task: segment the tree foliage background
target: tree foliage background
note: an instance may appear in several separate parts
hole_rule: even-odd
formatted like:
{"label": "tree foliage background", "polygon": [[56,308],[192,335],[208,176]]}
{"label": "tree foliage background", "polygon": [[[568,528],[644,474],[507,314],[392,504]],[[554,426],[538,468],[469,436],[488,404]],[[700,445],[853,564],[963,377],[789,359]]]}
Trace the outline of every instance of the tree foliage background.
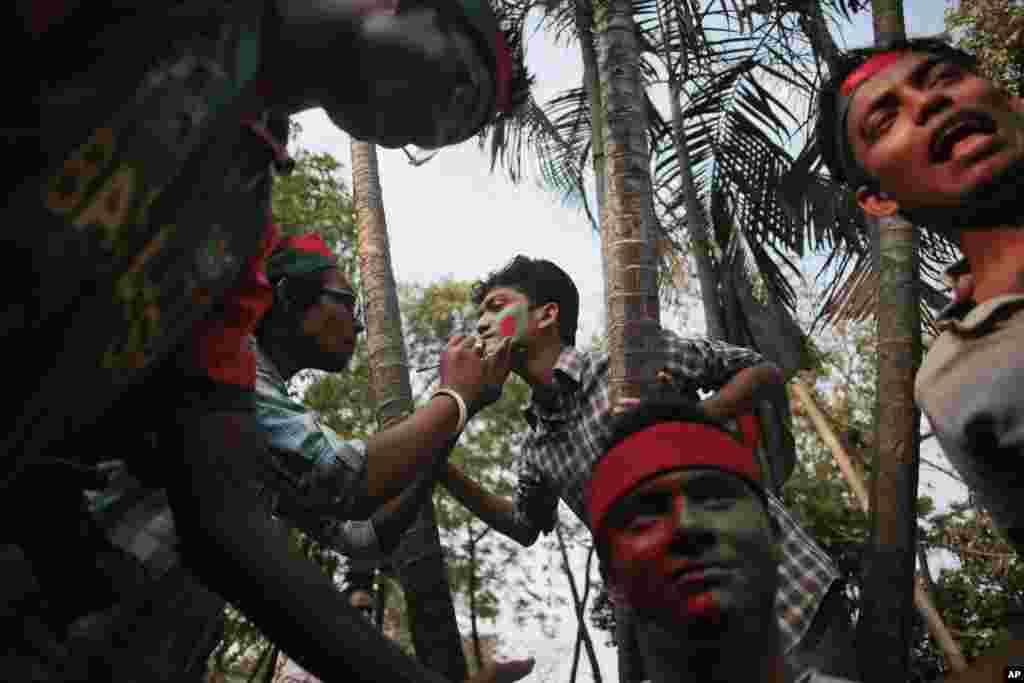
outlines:
{"label": "tree foliage background", "polygon": [[[671,16],[658,16],[656,3],[637,2],[636,12],[649,90],[666,85],[666,55],[691,54],[681,95],[683,127],[675,139],[670,124],[648,101],[656,211],[662,228],[663,302],[697,305],[693,244],[694,206],[701,206],[707,222],[711,261],[721,282],[730,258],[745,261],[755,290],[784,300],[806,332],[816,325],[813,368],[804,375],[863,474],[870,476],[875,458],[875,334],[868,303],[855,294],[870,278],[869,242],[853,211],[823,176],[813,146],[795,158],[787,148],[805,129],[810,111],[807,99],[821,73],[813,54],[828,50],[819,28],[864,8],[861,2],[697,3],[681,0],[660,4]],[[969,498],[939,512],[924,495],[917,505],[922,552],[938,570],[926,577],[932,596],[969,660],[1007,637],[1006,610],[1011,601],[1024,601],[1024,567]],[[462,626],[476,636],[509,611],[520,624],[535,623],[548,635],[565,626],[551,616],[571,601],[554,534],[539,541],[539,552],[525,551],[484,526],[438,488],[435,503]],[[493,134],[491,151],[514,178],[521,180],[524,157],[535,155],[537,176],[550,188],[590,212],[584,187],[599,164],[601,126],[600,93],[586,83],[558,93],[546,103],[530,102],[522,119]],[[799,463],[784,491],[785,503],[843,571],[854,620],[868,523],[799,404],[791,401]],[[274,215],[285,232],[317,228],[340,254],[344,268],[358,287],[353,211],[341,164],[330,156],[298,150],[296,171],[275,184]],[[947,12],[947,27],[961,45],[979,55],[985,72],[1020,94],[1024,65],[1024,3],[1020,0],[962,0]],[[514,481],[509,466],[521,444],[528,387],[513,379],[501,401],[475,421],[450,457],[489,489],[508,496]],[[412,368],[433,365],[450,334],[471,332],[475,316],[469,300],[470,283],[444,280],[400,286],[403,322]],[[364,345],[359,344],[349,372],[333,375],[302,373],[293,384],[294,392],[344,438],[363,438],[373,431]],[[546,3],[542,27],[581,50],[585,65],[603,26],[600,2]],[[268,644],[243,618],[229,608],[228,635],[213,659],[223,669],[243,652],[261,652]],[[913,643],[913,680],[932,681],[943,668],[942,656],[919,623]],[[342,584],[345,561],[295,532],[294,546]],[[589,574],[581,584],[592,586],[588,623],[611,634],[613,622],[606,594]],[[590,539],[564,510],[563,537],[573,557],[586,556]],[[799,259],[822,250],[829,254],[818,279],[801,277]],[[402,600],[398,584],[383,576],[389,587],[391,614],[400,623]],[[414,374],[414,390],[419,400],[437,379],[434,371]],[[836,310],[845,297],[859,314],[821,320],[821,310]],[[946,245],[926,245],[937,262],[950,255]],[[696,173],[687,188],[681,162],[688,157]],[[923,467],[949,469],[943,458],[928,455]],[[797,94],[787,99],[776,95],[784,84]],[[697,204],[681,201],[687,191],[696,192]],[[792,188],[812,188],[798,198]]]}

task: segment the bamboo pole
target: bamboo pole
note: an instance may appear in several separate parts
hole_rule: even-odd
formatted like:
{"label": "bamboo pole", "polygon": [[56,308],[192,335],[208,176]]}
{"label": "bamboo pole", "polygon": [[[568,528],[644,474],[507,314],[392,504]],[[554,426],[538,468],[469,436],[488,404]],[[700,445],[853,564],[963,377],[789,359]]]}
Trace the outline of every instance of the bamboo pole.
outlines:
{"label": "bamboo pole", "polygon": [[[808,416],[822,440],[829,449],[864,513],[869,514],[869,498],[867,490],[849,455],[839,439],[827,417],[817,404],[810,389],[800,379],[794,378],[790,384],[794,393],[804,406]],[[957,643],[934,606],[930,596],[923,588],[919,577],[914,583],[914,604],[924,619],[929,631],[944,654],[952,671],[957,673],[967,670],[967,663]]]}

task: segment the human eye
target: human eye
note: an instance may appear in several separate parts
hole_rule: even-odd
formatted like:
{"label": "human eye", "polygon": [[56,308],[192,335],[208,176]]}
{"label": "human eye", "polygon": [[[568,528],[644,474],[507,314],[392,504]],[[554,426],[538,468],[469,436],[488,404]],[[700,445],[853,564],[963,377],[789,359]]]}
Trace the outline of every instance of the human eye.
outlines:
{"label": "human eye", "polygon": [[670,502],[666,496],[650,495],[634,501],[630,505],[629,511],[623,521],[623,526],[626,530],[635,531],[646,529],[653,525],[670,510]]}
{"label": "human eye", "polygon": [[708,477],[690,486],[689,497],[693,502],[707,508],[718,510],[731,508],[736,503],[740,493],[738,487],[731,482],[716,478]]}
{"label": "human eye", "polygon": [[867,132],[868,140],[872,142],[877,140],[884,136],[891,128],[895,120],[895,111],[891,109],[884,109],[873,115],[869,121]]}
{"label": "human eye", "polygon": [[962,70],[957,65],[948,63],[938,67],[934,70],[934,74],[930,82],[931,86],[939,84],[955,82],[962,76]]}

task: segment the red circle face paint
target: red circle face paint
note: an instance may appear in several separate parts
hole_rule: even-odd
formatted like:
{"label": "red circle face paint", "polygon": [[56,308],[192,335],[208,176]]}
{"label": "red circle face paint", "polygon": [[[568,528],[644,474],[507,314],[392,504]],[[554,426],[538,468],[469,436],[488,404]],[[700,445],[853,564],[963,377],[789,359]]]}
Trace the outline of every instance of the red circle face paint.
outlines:
{"label": "red circle face paint", "polygon": [[528,320],[527,316],[528,310],[527,305],[521,302],[516,302],[502,309],[495,317],[495,322],[499,335],[503,338],[511,338],[513,345],[521,344],[525,338]]}

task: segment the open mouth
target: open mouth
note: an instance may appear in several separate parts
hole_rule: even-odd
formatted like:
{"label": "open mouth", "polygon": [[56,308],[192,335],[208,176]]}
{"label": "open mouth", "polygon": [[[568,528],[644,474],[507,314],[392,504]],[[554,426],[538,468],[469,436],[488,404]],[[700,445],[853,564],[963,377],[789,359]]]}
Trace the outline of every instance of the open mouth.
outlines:
{"label": "open mouth", "polygon": [[979,136],[988,136],[996,131],[995,121],[987,114],[980,112],[972,112],[964,111],[953,116],[943,123],[933,136],[930,148],[930,162],[935,163],[944,163],[951,160],[958,151],[967,150]]}

